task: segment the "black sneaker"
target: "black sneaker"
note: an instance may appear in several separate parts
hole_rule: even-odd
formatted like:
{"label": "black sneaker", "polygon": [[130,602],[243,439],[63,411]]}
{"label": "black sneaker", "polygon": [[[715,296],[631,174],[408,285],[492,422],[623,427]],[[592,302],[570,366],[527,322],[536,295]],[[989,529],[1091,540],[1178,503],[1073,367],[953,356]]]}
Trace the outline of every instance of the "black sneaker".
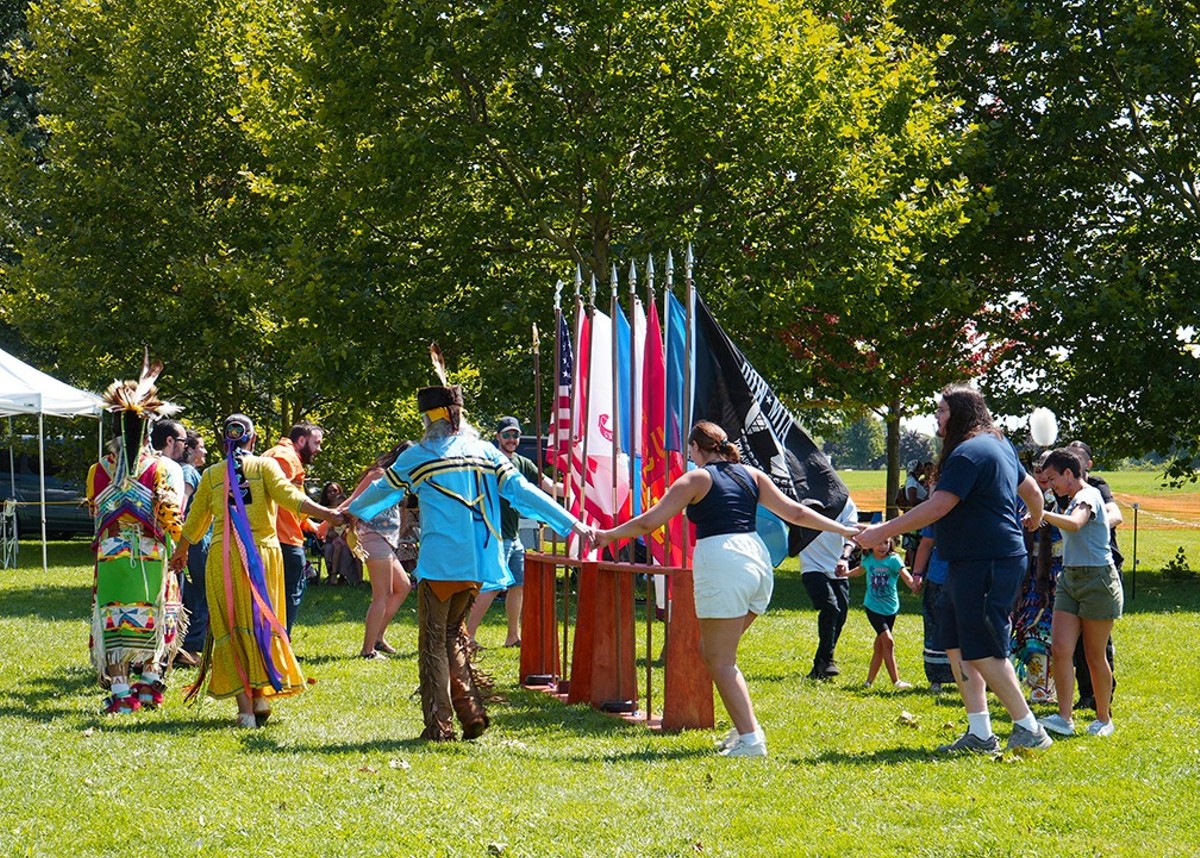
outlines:
{"label": "black sneaker", "polygon": [[1043,750],[1050,747],[1053,743],[1042,724],[1038,723],[1032,731],[1025,728],[1018,724],[1014,724],[1012,733],[1007,744],[1007,749]]}
{"label": "black sneaker", "polygon": [[951,743],[937,747],[936,752],[942,754],[975,753],[992,754],[999,751],[999,742],[994,734],[985,739],[980,739],[968,730],[963,736]]}
{"label": "black sneaker", "polygon": [[832,678],[840,675],[840,671],[835,661],[831,660],[824,666],[822,673],[825,678]]}
{"label": "black sneaker", "polygon": [[1095,710],[1096,705],[1094,696],[1089,696],[1087,697],[1083,697],[1072,706],[1073,710]]}

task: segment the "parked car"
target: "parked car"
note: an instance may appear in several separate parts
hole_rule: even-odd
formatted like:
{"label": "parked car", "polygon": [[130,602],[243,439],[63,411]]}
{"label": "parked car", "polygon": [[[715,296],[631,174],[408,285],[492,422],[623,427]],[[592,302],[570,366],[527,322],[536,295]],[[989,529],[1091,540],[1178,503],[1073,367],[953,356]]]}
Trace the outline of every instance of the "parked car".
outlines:
{"label": "parked car", "polygon": [[[66,538],[80,536],[91,538],[94,534],[94,522],[86,503],[83,483],[65,480],[47,475],[46,480],[46,530],[48,538]],[[16,513],[18,535],[23,538],[41,537],[40,479],[38,474],[20,471],[13,477],[6,468],[0,472],[0,499],[15,498],[18,502]]]}

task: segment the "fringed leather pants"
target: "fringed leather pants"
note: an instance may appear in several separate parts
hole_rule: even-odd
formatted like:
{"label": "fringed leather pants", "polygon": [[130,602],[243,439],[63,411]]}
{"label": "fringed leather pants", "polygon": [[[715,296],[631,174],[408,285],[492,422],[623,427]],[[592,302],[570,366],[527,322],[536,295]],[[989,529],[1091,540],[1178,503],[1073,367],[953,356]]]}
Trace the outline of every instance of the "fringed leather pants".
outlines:
{"label": "fringed leather pants", "polygon": [[460,633],[475,599],[476,590],[468,589],[455,593],[445,601],[440,600],[427,581],[418,582],[418,648],[420,692],[425,728],[421,738],[437,741],[451,741],[455,739],[453,716],[457,716],[463,727],[464,738],[474,738],[481,734],[488,724],[481,697],[473,681],[463,643],[466,636]]}

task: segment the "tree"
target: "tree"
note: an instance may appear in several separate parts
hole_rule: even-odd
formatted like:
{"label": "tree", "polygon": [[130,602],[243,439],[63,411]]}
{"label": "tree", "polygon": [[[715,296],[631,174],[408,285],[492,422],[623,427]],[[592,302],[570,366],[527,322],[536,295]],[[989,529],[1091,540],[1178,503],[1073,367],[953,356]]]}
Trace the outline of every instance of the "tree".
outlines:
{"label": "tree", "polygon": [[318,8],[286,0],[118,0],[102,5],[65,0],[30,20],[33,49],[17,53],[17,65],[46,94],[39,126],[50,134],[42,166],[6,143],[0,173],[13,212],[41,227],[23,241],[10,284],[40,300],[7,302],[14,323],[78,381],[121,374],[144,339],[169,353],[183,401],[201,415],[250,406],[286,425],[297,414],[338,415],[348,423],[429,379],[424,346],[439,338],[456,370],[480,377],[480,413],[530,410],[528,330],[533,321],[550,330],[550,280],[580,264],[606,282],[611,263],[694,240],[707,297],[781,391],[811,391],[812,373],[798,369],[782,336],[797,306],[813,305],[879,332],[906,296],[933,284],[920,265],[947,266],[935,247],[963,226],[971,189],[943,170],[958,141],[943,129],[955,106],[935,88],[932,50],[908,40],[885,13],[868,26],[851,25],[800,0],[763,4],[680,0],[554,4],[334,1]]}
{"label": "tree", "polygon": [[964,273],[987,290],[1006,290],[1031,303],[1030,312],[1014,320],[994,316],[982,330],[990,337],[1017,339],[1023,346],[1009,356],[1006,371],[989,376],[985,387],[993,406],[1008,413],[1027,413],[1033,405],[1051,405],[1069,435],[1086,437],[1103,457],[1136,456],[1151,450],[1174,453],[1173,473],[1184,474],[1200,450],[1200,417],[1191,405],[1200,375],[1200,293],[1193,287],[1199,274],[1200,198],[1196,190],[1196,142],[1200,125],[1200,14],[1192,4],[1151,2],[993,4],[969,2],[949,7],[905,1],[897,4],[899,18],[924,40],[953,37],[939,62],[939,72],[963,103],[962,121],[976,123],[982,131],[977,146],[963,151],[956,165],[974,181],[993,188],[989,221],[970,241]]}
{"label": "tree", "polygon": [[902,431],[900,435],[899,450],[900,459],[905,462],[919,461],[921,462],[934,461],[935,455],[935,448],[931,438],[915,430],[909,429]]}
{"label": "tree", "polygon": [[[824,356],[813,373],[795,366],[793,318],[798,305],[812,305],[893,351],[909,337],[883,338],[900,317],[913,327],[947,315],[946,331],[958,335],[982,300],[956,278],[938,246],[968,223],[969,187],[944,169],[959,140],[943,130],[956,105],[936,91],[933,50],[914,44],[882,13],[870,27],[850,26],[803,3],[531,4],[503,3],[369,7],[349,3],[322,10],[308,80],[319,96],[305,135],[332,142],[315,174],[335,179],[358,203],[353,241],[336,241],[324,225],[343,223],[344,207],[318,181],[312,188],[331,208],[303,226],[326,231],[307,244],[358,265],[366,242],[379,256],[380,291],[424,314],[422,283],[456,272],[450,318],[469,311],[488,319],[502,339],[522,337],[530,321],[547,322],[547,308],[528,297],[545,291],[546,269],[579,264],[605,282],[613,258],[659,250],[688,235],[697,243],[700,278],[708,299],[782,390],[825,397],[836,387],[840,409],[897,401],[895,392],[880,400],[876,377],[862,378],[863,363],[822,385],[812,379],[831,370]],[[488,390],[512,390],[514,354],[483,370]],[[895,381],[913,399],[933,392],[910,384],[920,365]],[[940,367],[924,337],[910,347],[932,367]],[[855,313],[866,297],[871,311]]]}
{"label": "tree", "polygon": [[825,447],[826,452],[835,458],[837,466],[842,468],[865,469],[875,469],[885,457],[884,433],[882,423],[872,415],[868,414],[846,425]]}

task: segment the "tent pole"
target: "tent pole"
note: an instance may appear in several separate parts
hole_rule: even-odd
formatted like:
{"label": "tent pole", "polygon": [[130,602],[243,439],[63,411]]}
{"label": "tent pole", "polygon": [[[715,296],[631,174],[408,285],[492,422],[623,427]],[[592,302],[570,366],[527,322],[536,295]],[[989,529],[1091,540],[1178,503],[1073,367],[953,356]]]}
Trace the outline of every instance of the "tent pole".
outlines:
{"label": "tent pole", "polygon": [[15,479],[15,458],[13,446],[13,431],[12,416],[7,417],[9,441],[8,442],[9,449],[10,481],[10,497],[16,500]]}
{"label": "tent pole", "polygon": [[41,525],[43,568],[43,573],[48,572],[47,549],[46,514],[45,458],[44,445],[44,415],[39,408],[38,420],[39,436],[39,467],[40,489]]}

